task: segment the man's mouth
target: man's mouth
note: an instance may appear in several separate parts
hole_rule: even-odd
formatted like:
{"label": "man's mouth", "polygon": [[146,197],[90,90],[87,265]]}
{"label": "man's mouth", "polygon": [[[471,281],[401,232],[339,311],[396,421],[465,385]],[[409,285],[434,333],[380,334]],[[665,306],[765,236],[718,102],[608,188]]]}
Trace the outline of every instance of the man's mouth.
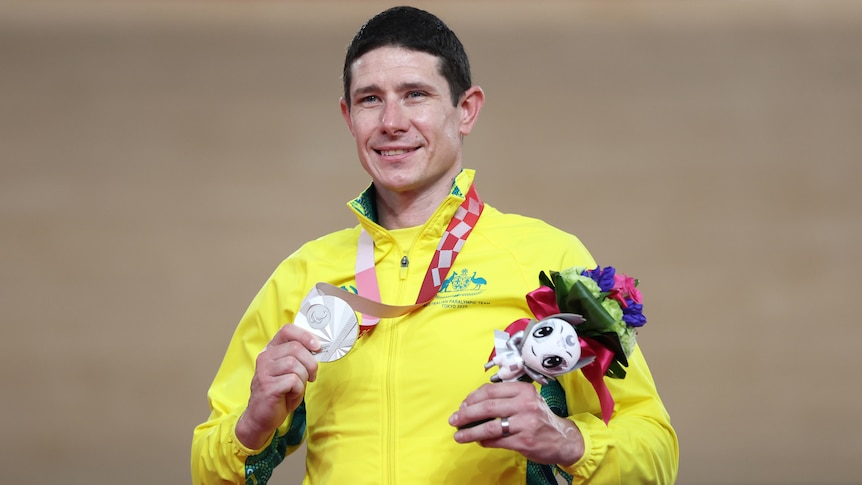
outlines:
{"label": "man's mouth", "polygon": [[378,150],[377,153],[383,156],[389,157],[394,156],[398,156],[403,155],[409,153],[413,151],[413,149],[391,149],[389,150]]}

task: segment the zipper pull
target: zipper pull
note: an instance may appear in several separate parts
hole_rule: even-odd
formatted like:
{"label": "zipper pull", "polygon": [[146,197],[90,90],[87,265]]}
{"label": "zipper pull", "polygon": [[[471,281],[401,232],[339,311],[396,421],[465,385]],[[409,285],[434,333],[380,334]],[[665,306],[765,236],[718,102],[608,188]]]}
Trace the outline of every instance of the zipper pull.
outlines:
{"label": "zipper pull", "polygon": [[401,279],[406,279],[408,265],[409,263],[408,257],[406,255],[402,257],[401,264]]}

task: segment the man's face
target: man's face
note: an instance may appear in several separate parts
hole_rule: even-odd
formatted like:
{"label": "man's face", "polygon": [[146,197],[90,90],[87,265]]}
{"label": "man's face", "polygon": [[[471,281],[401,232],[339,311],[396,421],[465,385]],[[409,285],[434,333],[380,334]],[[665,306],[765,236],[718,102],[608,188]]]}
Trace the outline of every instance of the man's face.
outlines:
{"label": "man's face", "polygon": [[353,65],[349,107],[345,100],[341,101],[342,114],[355,140],[361,164],[373,179],[378,189],[403,194],[448,193],[454,178],[461,169],[462,136],[469,134],[475,121],[484,98],[480,89],[474,86],[462,97],[457,106],[453,106],[447,81],[438,71],[438,58],[429,54],[396,47],[382,47],[370,51],[357,59]]}

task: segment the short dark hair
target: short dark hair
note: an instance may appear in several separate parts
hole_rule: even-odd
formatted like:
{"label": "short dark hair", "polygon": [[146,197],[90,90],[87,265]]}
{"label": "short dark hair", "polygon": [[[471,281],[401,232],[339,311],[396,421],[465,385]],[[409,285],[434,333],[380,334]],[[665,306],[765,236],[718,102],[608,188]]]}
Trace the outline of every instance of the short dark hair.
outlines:
{"label": "short dark hair", "polygon": [[439,18],[425,11],[410,6],[400,6],[383,11],[366,22],[356,34],[347,49],[343,71],[344,99],[350,107],[350,86],[352,78],[351,69],[354,62],[363,55],[377,48],[391,46],[404,48],[433,55],[439,59],[439,72],[448,82],[453,105],[457,105],[461,95],[472,86],[469,61],[462,43],[451,29]]}

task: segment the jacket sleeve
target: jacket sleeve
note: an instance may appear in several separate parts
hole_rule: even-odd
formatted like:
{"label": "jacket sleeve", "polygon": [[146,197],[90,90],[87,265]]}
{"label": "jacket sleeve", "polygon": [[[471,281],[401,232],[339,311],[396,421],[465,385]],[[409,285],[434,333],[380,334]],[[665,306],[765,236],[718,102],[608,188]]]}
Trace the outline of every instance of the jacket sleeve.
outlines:
{"label": "jacket sleeve", "polygon": [[[572,477],[572,484],[672,484],[676,480],[679,456],[677,435],[671,425],[668,413],[660,398],[652,376],[640,348],[637,344],[628,359],[625,379],[603,378],[614,400],[614,413],[608,424],[602,420],[599,400],[593,387],[580,371],[568,373],[560,378],[565,394],[565,400],[568,414],[583,434],[585,448],[583,457],[570,467],[558,467]],[[574,266],[595,267],[596,262],[577,238],[569,247],[561,268]]]}
{"label": "jacket sleeve", "polygon": [[594,390],[581,372],[571,373],[564,383],[571,418],[579,428],[584,438],[585,450],[583,457],[570,467],[560,467],[573,476],[573,483],[596,484],[671,484],[675,482],[678,469],[679,452],[677,435],[671,425],[669,416],[660,398],[648,367],[638,346],[629,358],[626,378],[622,379],[604,378],[615,402],[613,415],[607,426],[602,419],[599,403]]}
{"label": "jacket sleeve", "polygon": [[305,428],[304,405],[299,408],[281,425],[272,438],[261,450],[248,449],[239,442],[235,434],[236,423],[246,408],[250,393],[250,384],[254,373],[256,357],[283,324],[293,320],[293,314],[283,309],[298,307],[298,302],[290,307],[290,299],[295,296],[279,290],[278,278],[274,275],[255,297],[236,329],[221,365],[208,391],[210,414],[207,420],[195,428],[193,435],[191,459],[192,483],[196,484],[248,483],[266,483],[274,468],[288,454],[298,448],[304,437]]}

